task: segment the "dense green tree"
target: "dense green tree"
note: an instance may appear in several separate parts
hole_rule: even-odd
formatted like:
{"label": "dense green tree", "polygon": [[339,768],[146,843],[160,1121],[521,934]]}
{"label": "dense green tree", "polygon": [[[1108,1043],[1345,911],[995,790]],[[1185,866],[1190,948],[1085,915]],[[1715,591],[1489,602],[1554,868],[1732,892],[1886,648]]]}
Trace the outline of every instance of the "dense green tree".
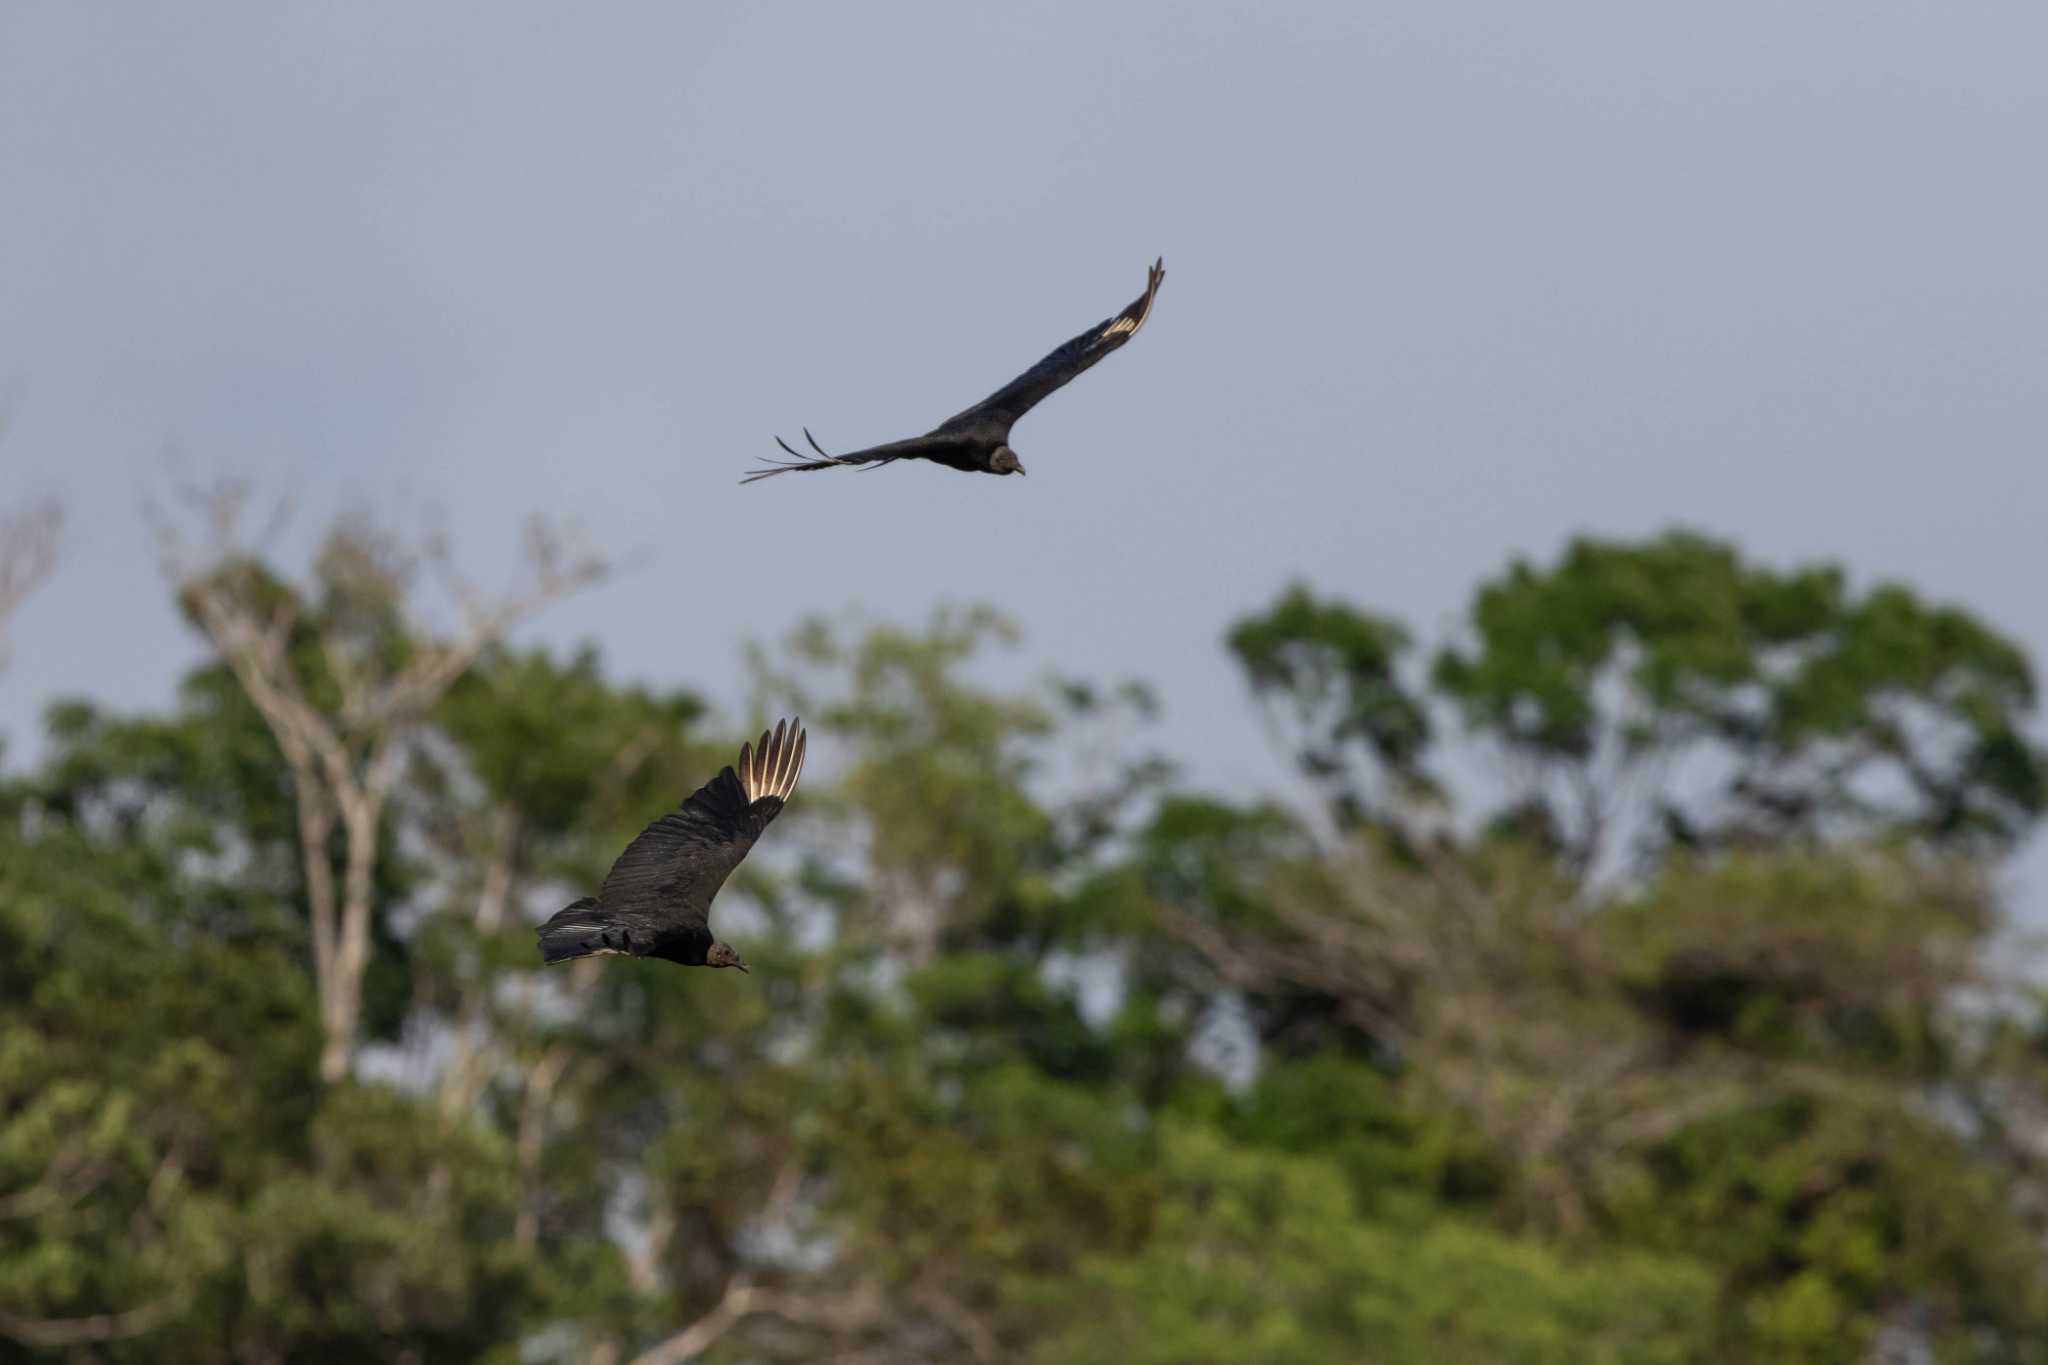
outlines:
{"label": "dense green tree", "polygon": [[[81,792],[78,771],[103,766],[82,750],[103,740],[115,751],[140,738],[177,750],[204,730],[136,736],[130,726],[77,734],[53,764],[65,801],[43,801],[33,783],[8,793],[9,826],[0,839],[0,1190],[0,1341],[121,1361],[481,1358],[507,1335],[526,1290],[526,1268],[505,1239],[515,1212],[503,1139],[447,1130],[408,1097],[378,1088],[317,1091],[306,1080],[322,1042],[315,1001],[298,948],[302,924],[274,910],[271,891],[205,825],[172,808],[109,816],[132,783],[119,777],[97,796]],[[128,756],[115,752],[102,770],[119,772]]]}
{"label": "dense green tree", "polygon": [[1673,532],[1643,543],[1576,539],[1551,569],[1519,561],[1477,591],[1470,618],[1471,639],[1439,653],[1433,677],[1473,731],[1496,744],[1518,798],[1513,817],[1555,841],[1577,867],[1593,865],[1616,831],[1660,832],[1679,843],[1709,847],[1899,833],[1942,846],[2010,847],[2035,823],[2048,799],[2048,765],[2023,728],[2036,699],[2031,668],[2019,646],[1959,608],[1929,604],[1905,587],[1887,583],[1858,594],[1832,565],[1781,571],[1746,563],[1731,545],[1689,532]]}
{"label": "dense green tree", "polygon": [[[319,1065],[321,1080],[332,1084],[350,1073],[362,1030],[365,981],[390,908],[374,888],[389,805],[406,755],[430,712],[481,653],[532,611],[603,576],[603,562],[571,554],[537,523],[528,531],[532,586],[495,599],[455,575],[438,540],[414,548],[361,515],[341,519],[323,537],[306,582],[293,584],[252,553],[244,524],[251,489],[231,481],[182,491],[197,532],[160,507],[151,511],[179,604],[264,721],[290,774],[309,912],[309,939],[325,1039]],[[461,622],[453,631],[436,629],[418,617],[417,578],[429,563],[449,582]],[[332,844],[341,847],[337,876]]]}
{"label": "dense green tree", "polygon": [[[1315,1060],[1317,1098],[1253,1106],[1263,1117],[1244,1133],[1342,1163],[1366,1190],[1395,1178],[1458,1202],[1476,1193],[1507,1224],[1690,1256],[1718,1271],[1730,1310],[1716,1349],[1736,1359],[1853,1360],[1903,1313],[1968,1359],[2029,1360],[2045,1306],[2042,1261],[2017,1249],[2039,1239],[2038,1211],[2011,1195],[2026,1186],[2029,1158],[1971,1138],[1957,1120],[1980,1084],[1995,1112],[2010,1116],[2011,1080],[1989,1069],[1981,1019],[1957,1007],[1998,987],[1984,965],[1995,920],[1981,880],[1963,867],[1882,850],[1677,859],[1646,887],[1590,907],[1572,885],[1523,862],[1413,868],[1376,855],[1355,861],[1311,902],[1280,882],[1267,897],[1275,918],[1262,938],[1181,928],[1254,993],[1291,981],[1399,1043],[1392,1065]],[[1313,1116],[1348,1092],[1349,1123],[1318,1123]],[[1294,1069],[1280,1066],[1259,1081],[1254,1097]],[[1387,1143],[1416,1159],[1405,1167],[1384,1155]]]}
{"label": "dense green tree", "polygon": [[[2048,1327],[2039,1155],[2048,1071],[2038,996],[2005,960],[1998,859],[2038,810],[2027,661],[1965,614],[1819,570],[1778,575],[1697,537],[1576,546],[1559,566],[1490,583],[1427,688],[1408,679],[1405,631],[1302,587],[1232,633],[1230,650],[1339,818],[1190,789],[1142,739],[1148,694],[1057,677],[1005,687],[1013,630],[991,611],[943,609],[920,628],[811,623],[756,655],[756,715],[721,721],[688,686],[621,687],[591,651],[565,656],[423,624],[390,544],[358,525],[295,578],[250,555],[208,557],[179,587],[215,649],[163,713],[117,716],[83,699],[53,707],[37,766],[0,780],[0,1362],[426,1361],[595,1365],[774,1360],[1866,1362],[1882,1349],[1948,1362],[2040,1361]],[[529,925],[594,883],[630,835],[706,777],[765,715],[799,709],[813,729],[813,764],[798,800],[720,900],[721,928],[748,948],[752,978],[612,958],[543,971]],[[1454,712],[1517,766],[1516,810],[1483,838],[1429,784],[1432,708]],[[323,878],[336,925],[347,902],[369,907],[351,1066],[323,1074],[338,1035],[317,947]],[[1650,833],[1632,877],[1583,877],[1616,831]],[[1574,793],[1613,780],[1636,804],[1590,824]],[[369,825],[339,814],[380,781]],[[387,701],[428,660],[436,686]]]}
{"label": "dense green tree", "polygon": [[1318,599],[1304,584],[1291,586],[1267,612],[1241,620],[1228,633],[1227,642],[1269,720],[1279,726],[1300,769],[1327,791],[1337,816],[1349,825],[1375,815],[1385,818],[1400,801],[1435,790],[1422,763],[1431,737],[1430,717],[1423,698],[1399,675],[1411,643],[1408,631],[1396,622],[1336,602]]}
{"label": "dense green tree", "polygon": [[1217,1133],[1171,1126],[1161,1135],[1164,1189],[1145,1243],[1132,1255],[1090,1254],[1071,1278],[1041,1290],[1046,1312],[1058,1325],[1032,1358],[1050,1365],[1203,1365],[1255,1361],[1284,1365],[1359,1359],[1398,1365],[1471,1362],[1599,1362],[1671,1365],[1709,1359],[1715,1279],[1702,1264],[1629,1251],[1579,1263],[1460,1219],[1367,1218],[1338,1169],[1328,1161],[1233,1147]]}

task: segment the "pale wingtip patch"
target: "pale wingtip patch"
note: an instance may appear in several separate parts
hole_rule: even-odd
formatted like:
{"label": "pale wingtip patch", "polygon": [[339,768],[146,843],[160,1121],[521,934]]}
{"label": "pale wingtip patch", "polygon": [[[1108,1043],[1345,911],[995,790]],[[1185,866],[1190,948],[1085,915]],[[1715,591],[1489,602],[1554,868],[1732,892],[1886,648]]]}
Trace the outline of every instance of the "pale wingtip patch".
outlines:
{"label": "pale wingtip patch", "polygon": [[776,726],[775,762],[769,778],[769,789],[777,798],[786,799],[789,790],[788,781],[794,749],[788,720],[782,720]]}
{"label": "pale wingtip patch", "polygon": [[801,770],[807,739],[799,721],[785,718],[779,721],[772,731],[764,729],[757,743],[743,746],[738,772],[744,793],[749,803],[772,796],[785,801],[794,792]]}

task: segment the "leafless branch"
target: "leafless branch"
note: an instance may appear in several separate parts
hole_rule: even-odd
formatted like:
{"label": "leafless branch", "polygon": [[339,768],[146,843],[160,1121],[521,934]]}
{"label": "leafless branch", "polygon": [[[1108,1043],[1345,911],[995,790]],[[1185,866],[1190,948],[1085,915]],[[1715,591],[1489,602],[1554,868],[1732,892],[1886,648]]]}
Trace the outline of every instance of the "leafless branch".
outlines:
{"label": "leafless branch", "polygon": [[24,602],[55,570],[64,514],[61,505],[52,498],[42,498],[0,513],[0,667],[6,663],[5,633],[9,621]]}
{"label": "leafless branch", "polygon": [[992,1362],[999,1358],[999,1348],[993,1331],[981,1318],[936,1284],[927,1283],[918,1287],[911,1295],[912,1301],[950,1328],[967,1346],[977,1361]]}
{"label": "leafless branch", "polygon": [[883,1306],[878,1286],[868,1282],[839,1294],[813,1295],[760,1287],[741,1274],[729,1281],[718,1303],[692,1324],[635,1358],[631,1365],[679,1365],[701,1354],[749,1315],[768,1315],[842,1336],[881,1321]]}
{"label": "leafless branch", "polygon": [[0,1197],[0,1219],[29,1218],[76,1202],[94,1189],[111,1173],[112,1167],[92,1156],[82,1144],[73,1144],[63,1148],[52,1158],[35,1184]]}
{"label": "leafless branch", "polygon": [[48,1349],[129,1339],[152,1332],[177,1316],[187,1303],[183,1293],[166,1296],[121,1312],[60,1319],[35,1319],[0,1310],[0,1334],[30,1348]]}
{"label": "leafless branch", "polygon": [[759,1290],[743,1277],[736,1276],[727,1285],[718,1303],[690,1325],[634,1359],[630,1365],[682,1365],[705,1351],[753,1309]]}
{"label": "leafless branch", "polygon": [[670,1247],[677,1228],[677,1220],[672,1209],[666,1201],[653,1201],[643,1242],[626,1250],[628,1283],[636,1293],[647,1295],[656,1292],[662,1284],[660,1266]]}
{"label": "leafless branch", "polygon": [[[463,983],[452,1054],[440,1080],[440,1108],[445,1119],[468,1111],[480,1094],[492,1067],[493,1049],[484,1033],[491,985],[487,972],[481,980],[473,976]],[[513,856],[519,832],[519,814],[508,805],[493,805],[483,822],[489,831],[476,841],[464,836],[464,845],[482,844],[483,872],[472,921],[480,937],[497,933],[511,899],[513,878]],[[471,822],[458,820],[458,828],[466,828]]]}
{"label": "leafless branch", "polygon": [[[804,1292],[760,1286],[742,1271],[731,1276],[717,1304],[691,1324],[636,1358],[630,1365],[677,1365],[702,1353],[746,1317],[761,1314],[843,1338],[882,1321],[884,1304],[879,1284],[869,1280],[835,1293]],[[803,1166],[800,1158],[791,1154],[771,1182],[757,1221],[774,1224],[788,1217],[802,1190]]]}
{"label": "leafless branch", "polygon": [[[565,1044],[556,1043],[546,1051],[530,1070],[518,1120],[515,1151],[523,1183],[530,1189],[535,1183],[543,1148],[547,1110],[555,1089],[575,1056]],[[515,1227],[515,1243],[522,1251],[531,1249],[537,1240],[538,1224],[530,1199],[523,1202]]]}
{"label": "leafless branch", "polygon": [[1349,1022],[1402,1049],[1420,1076],[1451,1099],[1516,1160],[1538,1212],[1566,1228],[1582,1223],[1601,1174],[1620,1154],[1667,1135],[1714,1108],[1755,1091],[1757,1077],[1702,1050],[1675,1058],[1666,1031],[1631,1007],[1572,883],[1539,867],[1497,867],[1485,885],[1450,857],[1412,870],[1363,852],[1335,859],[1328,880],[1313,887],[1275,886],[1264,901],[1283,933],[1237,934],[1171,906],[1160,912],[1167,929],[1202,954],[1229,985],[1254,993],[1289,983],[1328,995]]}
{"label": "leafless branch", "polygon": [[[373,883],[382,818],[411,732],[477,657],[524,617],[603,576],[605,564],[594,557],[570,555],[542,530],[528,533],[533,583],[492,603],[473,590],[459,593],[463,622],[450,639],[404,621],[414,558],[360,516],[339,521],[320,555],[319,576],[330,601],[311,611],[294,588],[265,576],[243,532],[250,485],[231,480],[179,491],[189,519],[200,525],[197,547],[177,517],[153,504],[148,507],[165,567],[184,602],[274,736],[293,776],[313,932],[315,968],[325,1038],[320,1065],[323,1080],[338,1081],[352,1065],[358,1029],[362,978],[370,957]],[[309,635],[339,696],[339,705],[322,706],[293,644]],[[328,846],[337,822],[343,834],[343,867],[338,888]]]}
{"label": "leafless branch", "polygon": [[[522,1249],[531,1249],[538,1237],[538,1225],[533,1196],[539,1182],[539,1170],[546,1138],[546,1120],[553,1095],[576,1056],[566,1043],[553,1043],[529,1069],[515,1137],[515,1153],[523,1189],[527,1192],[515,1224],[515,1243]],[[596,961],[584,958],[571,965],[570,991],[577,1000],[587,1000],[595,991],[601,972]]]}

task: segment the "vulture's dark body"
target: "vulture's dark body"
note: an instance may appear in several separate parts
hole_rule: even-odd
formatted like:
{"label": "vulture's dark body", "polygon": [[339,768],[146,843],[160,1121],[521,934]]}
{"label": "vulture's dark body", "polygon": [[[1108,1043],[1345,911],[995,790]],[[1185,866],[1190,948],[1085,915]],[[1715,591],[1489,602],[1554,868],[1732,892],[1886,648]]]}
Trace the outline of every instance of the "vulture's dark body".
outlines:
{"label": "vulture's dark body", "polygon": [[580,940],[594,938],[597,946],[582,951],[654,957],[694,966],[704,965],[713,937],[708,925],[709,908],[720,887],[784,804],[778,797],[747,803],[733,770],[728,767],[680,808],[658,820],[633,841],[612,868],[598,896],[574,903],[550,921],[578,922],[580,916],[597,920],[596,933],[575,936]]}
{"label": "vulture's dark body", "polygon": [[788,462],[768,462],[770,467],[746,476],[742,483],[783,473],[850,466],[877,467],[904,459],[923,459],[961,471],[1000,474],[1024,472],[1009,444],[1012,427],[1035,405],[1129,341],[1146,321],[1163,278],[1163,261],[1149,269],[1146,292],[1119,313],[1066,342],[1002,388],[923,435],[836,456],[826,455],[806,429],[805,435],[820,458],[809,460],[778,438],[784,450],[796,458]]}
{"label": "vulture's dark body", "polygon": [[778,728],[772,737],[764,734],[758,751],[743,746],[740,763],[745,779],[729,765],[676,809],[650,824],[617,858],[597,896],[580,899],[555,914],[539,931],[541,952],[548,963],[606,953],[656,958],[693,966],[705,965],[716,942],[708,923],[710,907],[722,885],[781,810],[800,773],[804,744],[802,730]]}

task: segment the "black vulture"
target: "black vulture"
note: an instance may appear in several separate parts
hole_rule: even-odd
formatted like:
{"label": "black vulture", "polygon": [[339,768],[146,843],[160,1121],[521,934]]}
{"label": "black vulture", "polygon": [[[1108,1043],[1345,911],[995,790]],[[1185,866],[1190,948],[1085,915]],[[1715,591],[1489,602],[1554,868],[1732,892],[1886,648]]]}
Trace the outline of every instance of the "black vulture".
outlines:
{"label": "black vulture", "polygon": [[1131,339],[1145,323],[1164,275],[1162,257],[1149,270],[1145,293],[1118,314],[1063,344],[994,394],[939,425],[927,434],[837,456],[827,455],[805,428],[804,435],[820,458],[808,459],[777,437],[777,444],[794,459],[787,461],[766,460],[767,467],[740,480],[745,483],[783,473],[851,466],[879,467],[903,459],[926,459],[958,470],[1003,475],[1026,472],[1008,443],[1011,427],[1035,405]]}
{"label": "black vulture", "polygon": [[747,968],[731,945],[714,940],[708,925],[708,910],[720,887],[795,791],[805,756],[806,736],[799,722],[790,720],[762,734],[757,746],[743,745],[736,768],[728,766],[672,812],[655,821],[636,837],[614,863],[597,898],[582,898],[555,914],[538,930],[540,951],[546,963],[604,954],[660,958],[686,965]]}

